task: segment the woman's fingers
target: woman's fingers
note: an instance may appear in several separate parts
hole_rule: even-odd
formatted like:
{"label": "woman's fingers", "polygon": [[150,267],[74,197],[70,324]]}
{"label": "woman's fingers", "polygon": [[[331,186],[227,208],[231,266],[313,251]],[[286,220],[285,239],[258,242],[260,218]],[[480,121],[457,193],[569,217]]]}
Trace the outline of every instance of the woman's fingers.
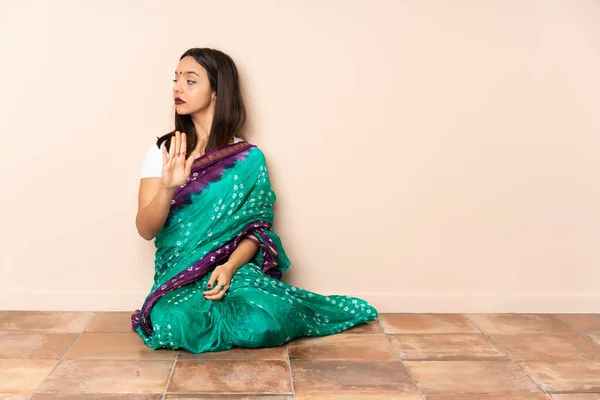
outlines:
{"label": "woman's fingers", "polygon": [[213,296],[219,293],[220,291],[220,286],[222,286],[222,284],[218,282],[217,282],[213,288],[204,292],[203,293],[204,296]]}
{"label": "woman's fingers", "polygon": [[186,134],[184,133],[182,133],[181,137],[180,154],[185,157],[183,158],[185,159],[187,145]]}
{"label": "woman's fingers", "polygon": [[217,296],[222,296],[226,290],[230,287],[228,282],[226,282],[226,278],[220,274],[213,271],[213,273],[207,284],[207,285],[210,290],[203,292],[203,295],[208,299],[213,299]]}
{"label": "woman's fingers", "polygon": [[171,136],[169,144],[169,159],[172,161],[176,151],[176,138],[174,134],[173,136]]}
{"label": "woman's fingers", "polygon": [[180,152],[180,141],[181,143],[180,137],[181,137],[179,131],[176,131],[175,152],[175,156],[179,156]]}
{"label": "woman's fingers", "polygon": [[166,147],[167,146],[163,146],[165,145],[161,146],[161,150],[163,162],[163,165],[166,165],[168,162],[168,153]]}
{"label": "woman's fingers", "polygon": [[212,289],[215,282],[219,276],[219,274],[216,268],[212,272],[208,282],[207,283],[207,287],[210,289]]}
{"label": "woman's fingers", "polygon": [[[209,300],[219,300],[223,298],[229,289],[230,285],[226,284],[227,285],[218,285],[217,289],[219,293],[209,295],[205,295],[205,298]],[[223,289],[221,289],[221,286],[223,286]]]}

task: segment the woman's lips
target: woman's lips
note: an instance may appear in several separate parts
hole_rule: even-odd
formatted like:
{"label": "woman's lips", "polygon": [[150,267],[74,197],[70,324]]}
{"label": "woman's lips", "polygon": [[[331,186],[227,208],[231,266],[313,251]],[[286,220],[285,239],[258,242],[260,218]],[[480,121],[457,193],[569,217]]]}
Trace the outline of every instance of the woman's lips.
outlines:
{"label": "woman's lips", "polygon": [[175,99],[175,104],[183,104],[186,102],[181,99],[182,98],[177,97]]}

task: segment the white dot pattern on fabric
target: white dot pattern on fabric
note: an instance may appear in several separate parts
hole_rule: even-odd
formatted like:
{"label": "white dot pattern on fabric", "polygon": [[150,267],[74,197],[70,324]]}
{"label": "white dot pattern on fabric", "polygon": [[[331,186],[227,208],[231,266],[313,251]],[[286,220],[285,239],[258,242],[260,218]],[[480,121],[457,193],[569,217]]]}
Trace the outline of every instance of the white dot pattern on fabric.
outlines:
{"label": "white dot pattern on fabric", "polygon": [[[277,315],[294,326],[293,335],[287,333],[278,340],[287,341],[300,336],[319,336],[340,332],[362,322],[376,319],[376,311],[361,300],[343,296],[323,296],[294,287],[265,275],[258,264],[251,261],[240,268],[232,278],[226,296],[222,301],[218,317],[227,320],[229,312],[233,316],[233,310],[227,307],[228,298],[238,299],[242,296],[252,308]],[[228,222],[238,220],[259,220],[275,202],[275,194],[269,185],[264,185],[267,179],[267,168],[261,166],[249,177],[245,171],[239,174],[230,174],[222,186],[217,187],[220,183],[211,183],[206,190],[218,193],[220,197],[210,201],[201,219],[177,218],[183,214],[176,214],[174,219],[178,222],[173,226],[176,237],[177,251],[157,255],[157,263],[163,267],[157,276],[164,276],[169,270],[190,271],[194,269],[185,264],[190,253],[202,252],[205,257],[211,251],[210,261],[214,262],[227,242],[222,237]],[[206,289],[210,273],[198,281],[165,293],[163,305],[184,310],[193,309],[210,301],[198,295]],[[143,340],[149,346],[182,348],[182,337],[178,335],[188,329],[177,320],[171,318],[166,314],[159,314],[154,334]],[[199,318],[213,319],[209,310]],[[202,223],[209,224],[208,232],[202,233]],[[265,257],[267,253],[263,248],[256,256]],[[267,238],[271,245],[275,245],[271,239]],[[159,334],[162,326],[164,333]]]}

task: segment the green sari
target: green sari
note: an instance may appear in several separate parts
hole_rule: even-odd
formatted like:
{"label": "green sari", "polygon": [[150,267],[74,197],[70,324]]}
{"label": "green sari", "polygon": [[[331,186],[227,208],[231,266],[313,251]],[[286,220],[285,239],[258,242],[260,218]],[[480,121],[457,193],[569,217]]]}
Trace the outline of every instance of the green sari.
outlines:
{"label": "green sari", "polygon": [[[156,250],[154,283],[141,308],[132,315],[132,327],[152,349],[164,348],[183,349],[193,353],[227,350],[234,346],[252,348],[278,346],[300,336],[324,336],[340,332],[359,324],[377,319],[378,312],[364,300],[340,295],[323,296],[288,285],[281,281],[282,273],[291,265],[279,237],[272,229],[274,215],[272,209],[277,197],[270,184],[264,155],[259,148],[246,142],[239,142],[218,148],[196,159],[187,183],[180,187],[174,195],[165,225],[155,240]],[[203,296],[212,270],[217,266],[225,263],[240,241],[246,237],[258,244],[258,250],[253,259],[239,268],[232,278],[228,292],[220,301],[207,300]]]}

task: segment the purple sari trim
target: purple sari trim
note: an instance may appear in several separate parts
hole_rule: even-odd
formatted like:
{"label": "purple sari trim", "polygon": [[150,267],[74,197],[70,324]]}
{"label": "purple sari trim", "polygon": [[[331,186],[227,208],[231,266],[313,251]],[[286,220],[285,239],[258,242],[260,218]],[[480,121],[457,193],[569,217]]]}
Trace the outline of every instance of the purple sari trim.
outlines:
{"label": "purple sari trim", "polygon": [[[140,326],[147,335],[151,335],[153,330],[150,318],[150,311],[159,299],[167,293],[194,282],[202,278],[217,266],[224,263],[237,247],[240,241],[246,236],[258,244],[262,257],[262,269],[264,273],[276,279],[281,279],[282,273],[277,267],[278,253],[276,245],[265,231],[272,229],[268,221],[258,221],[248,225],[231,241],[222,247],[207,254],[187,268],[177,274],[158,288],[147,297],[141,309],[136,311],[131,318],[134,330]],[[174,211],[185,204],[191,203],[191,196],[202,192],[208,184],[219,180],[227,168],[233,167],[240,160],[244,159],[251,148],[255,146],[246,142],[239,142],[234,144],[223,146],[205,154],[194,161],[190,175],[186,183],[175,192],[165,227],[168,226]]]}
{"label": "purple sari trim", "polygon": [[[153,331],[152,325],[150,319],[150,313],[151,309],[158,300],[167,293],[183,286],[194,282],[200,279],[217,266],[223,263],[233,252],[243,238],[248,235],[259,235],[265,239],[267,244],[259,240],[259,250],[261,250],[264,257],[262,268],[266,274],[276,279],[281,279],[282,274],[280,270],[276,268],[277,264],[277,257],[276,246],[264,231],[270,229],[269,223],[265,221],[260,221],[249,225],[230,242],[224,246],[205,255],[204,257],[176,275],[149,295],[143,305],[141,310],[137,310],[131,317],[133,329],[137,329],[139,325],[147,335],[151,335]],[[248,237],[256,241],[252,236]]]}

